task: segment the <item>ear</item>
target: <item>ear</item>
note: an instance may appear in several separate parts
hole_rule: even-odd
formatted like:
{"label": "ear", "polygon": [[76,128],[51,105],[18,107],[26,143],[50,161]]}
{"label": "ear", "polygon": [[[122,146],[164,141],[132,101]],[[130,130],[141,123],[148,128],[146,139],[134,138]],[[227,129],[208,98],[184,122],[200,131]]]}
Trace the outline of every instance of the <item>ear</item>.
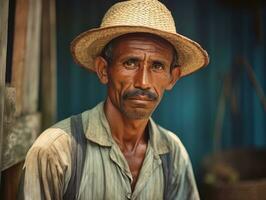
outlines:
{"label": "ear", "polygon": [[99,56],[97,57],[96,58],[94,63],[95,65],[95,70],[99,79],[102,84],[106,84],[108,83],[108,79],[107,68],[108,66],[107,62],[103,57]]}
{"label": "ear", "polygon": [[171,79],[167,87],[166,86],[166,90],[171,90],[174,86],[178,79],[179,81],[181,74],[181,69],[178,65],[177,67],[175,67],[171,70],[170,74],[171,72]]}

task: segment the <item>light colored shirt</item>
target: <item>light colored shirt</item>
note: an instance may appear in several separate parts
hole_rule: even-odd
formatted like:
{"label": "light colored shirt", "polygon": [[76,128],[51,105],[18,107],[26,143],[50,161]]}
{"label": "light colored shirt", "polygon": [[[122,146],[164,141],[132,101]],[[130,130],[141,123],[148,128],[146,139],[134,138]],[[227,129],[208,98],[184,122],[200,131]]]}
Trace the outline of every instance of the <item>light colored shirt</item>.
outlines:
{"label": "light colored shirt", "polygon": [[[112,137],[109,125],[103,110],[103,102],[92,109],[82,113],[83,128],[84,128],[87,140],[87,145],[85,161],[82,176],[79,192],[79,200],[85,200],[92,199],[99,200],[103,199],[118,200],[132,199],[157,200],[163,199],[164,185],[164,176],[160,154],[164,154],[171,151],[173,162],[172,176],[170,177],[170,181],[173,185],[170,199],[185,200],[198,200],[199,197],[189,157],[183,145],[176,135],[169,131],[159,126],[150,118],[148,125],[149,127],[149,140],[145,156],[137,182],[134,191],[131,190],[131,184],[133,180],[129,167],[126,160],[118,146]],[[25,199],[39,200],[40,199],[50,199],[54,200],[61,199],[66,189],[71,176],[71,135],[70,118],[67,118],[42,133],[35,142],[27,154],[24,167],[25,171],[24,188]]]}

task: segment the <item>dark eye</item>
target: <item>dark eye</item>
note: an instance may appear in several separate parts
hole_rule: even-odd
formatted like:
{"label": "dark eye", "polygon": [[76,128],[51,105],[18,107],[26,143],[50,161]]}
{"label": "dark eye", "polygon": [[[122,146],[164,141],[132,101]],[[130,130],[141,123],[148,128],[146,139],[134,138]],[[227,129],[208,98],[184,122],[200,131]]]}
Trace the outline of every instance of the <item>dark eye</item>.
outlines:
{"label": "dark eye", "polygon": [[135,69],[138,65],[138,60],[133,58],[127,60],[122,64],[128,69]]}
{"label": "dark eye", "polygon": [[152,69],[155,70],[159,71],[164,69],[164,64],[160,62],[154,62],[152,65]]}

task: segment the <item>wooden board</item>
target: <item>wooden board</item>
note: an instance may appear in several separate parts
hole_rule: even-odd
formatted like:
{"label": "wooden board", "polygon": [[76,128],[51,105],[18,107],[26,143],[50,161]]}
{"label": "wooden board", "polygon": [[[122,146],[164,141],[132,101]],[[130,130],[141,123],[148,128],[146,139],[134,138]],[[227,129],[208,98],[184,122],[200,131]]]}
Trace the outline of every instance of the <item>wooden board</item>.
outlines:
{"label": "wooden board", "polygon": [[[0,28],[1,26],[0,33],[0,166],[2,166],[2,152],[3,136],[3,132],[4,114],[4,104],[5,98],[4,100],[5,94],[5,83],[6,63],[7,43],[8,19],[8,12],[9,2],[10,1],[6,0],[4,1],[0,1]],[[0,176],[0,184],[1,182],[1,174]]]}
{"label": "wooden board", "polygon": [[33,114],[27,115],[22,117],[18,119],[14,122],[9,123],[5,123],[4,128],[6,131],[3,138],[3,142],[2,163],[2,170],[4,170],[25,159],[26,154],[30,147],[33,143],[39,134],[40,132],[40,113],[35,113]]}
{"label": "wooden board", "polygon": [[42,25],[41,38],[42,36],[41,45],[41,101],[42,123],[42,129],[46,129],[54,123],[56,119],[56,64],[56,17],[55,0],[47,0],[43,1],[42,12]]}
{"label": "wooden board", "polygon": [[9,200],[16,200],[17,192],[20,180],[21,172],[22,172],[23,162],[21,162],[17,164],[6,170],[2,172],[2,183],[3,187],[1,188],[0,199]]}
{"label": "wooden board", "polygon": [[38,107],[39,76],[40,60],[40,39],[41,17],[41,10],[42,0],[16,0],[15,18],[14,39],[13,51],[12,64],[12,76],[11,85],[16,88],[16,116],[29,113],[36,112]]}
{"label": "wooden board", "polygon": [[16,87],[16,116],[20,116],[22,111],[23,88],[25,65],[26,40],[27,34],[28,15],[29,5],[29,0],[16,0],[15,14],[14,31],[13,51],[12,54],[12,73],[11,84],[15,89]]}
{"label": "wooden board", "polygon": [[42,0],[29,0],[29,7],[28,18],[26,43],[25,62],[24,74],[23,81],[24,79],[23,90],[23,96],[22,103],[23,101],[22,113],[25,114],[36,112],[38,108],[39,87],[40,65],[40,41],[41,19],[41,14]]}
{"label": "wooden board", "polygon": [[28,150],[34,141],[40,133],[40,113],[37,112],[32,114],[17,118],[15,116],[15,99],[16,95],[15,92],[15,88],[6,88],[5,93],[5,104],[4,123],[4,127],[2,157],[2,165],[1,170],[4,170],[16,164],[24,159]]}

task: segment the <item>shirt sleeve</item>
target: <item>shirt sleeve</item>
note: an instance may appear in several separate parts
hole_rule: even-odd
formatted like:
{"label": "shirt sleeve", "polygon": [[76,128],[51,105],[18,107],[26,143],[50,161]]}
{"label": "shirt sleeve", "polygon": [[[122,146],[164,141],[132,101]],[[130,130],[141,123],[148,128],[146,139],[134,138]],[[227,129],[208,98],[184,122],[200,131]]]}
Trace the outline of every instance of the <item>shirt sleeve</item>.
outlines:
{"label": "shirt sleeve", "polygon": [[66,134],[62,133],[62,130],[56,129],[49,129],[41,135],[34,144],[27,154],[24,166],[24,172],[21,182],[21,187],[19,197],[20,199],[33,200],[45,199],[46,200],[58,200],[63,199],[63,195],[67,184],[70,178],[71,168],[71,164],[70,143],[69,138]]}

